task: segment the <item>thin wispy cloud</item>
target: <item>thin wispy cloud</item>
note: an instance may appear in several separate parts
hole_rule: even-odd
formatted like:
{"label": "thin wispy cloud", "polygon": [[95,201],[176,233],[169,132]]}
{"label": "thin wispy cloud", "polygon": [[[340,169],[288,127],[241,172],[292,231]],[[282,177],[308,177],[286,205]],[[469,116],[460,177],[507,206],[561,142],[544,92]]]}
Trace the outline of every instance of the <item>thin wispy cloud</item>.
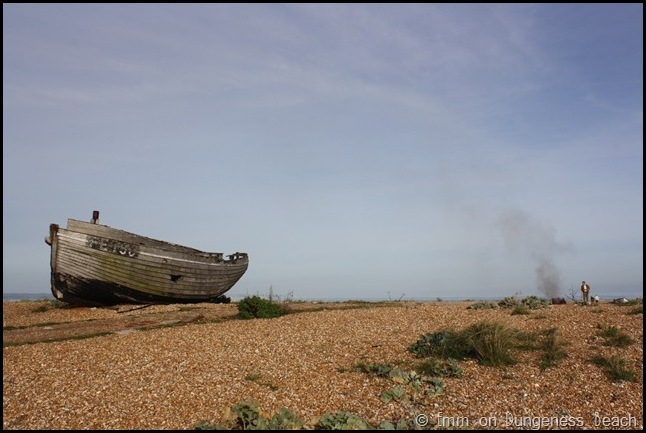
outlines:
{"label": "thin wispy cloud", "polygon": [[561,289],[578,280],[595,281],[605,292],[642,291],[643,177],[643,17],[641,5],[343,5],[337,4],[236,5],[3,5],[3,159],[5,291],[48,291],[48,251],[39,239],[51,221],[59,223],[101,210],[105,224],[209,251],[248,251],[252,261],[235,292],[290,291],[297,297],[384,297],[389,291],[413,297],[510,295],[521,287],[528,292],[545,292],[536,278],[536,256],[516,255],[512,270],[498,220],[508,210],[555,229],[556,241],[573,245],[573,253],[556,255]]}

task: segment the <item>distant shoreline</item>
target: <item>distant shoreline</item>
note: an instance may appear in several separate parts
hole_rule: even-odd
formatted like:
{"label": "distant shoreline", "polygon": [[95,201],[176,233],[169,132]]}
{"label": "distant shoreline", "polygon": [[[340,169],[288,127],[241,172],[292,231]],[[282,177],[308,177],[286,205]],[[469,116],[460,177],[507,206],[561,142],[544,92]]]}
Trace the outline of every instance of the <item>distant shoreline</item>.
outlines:
{"label": "distant shoreline", "polygon": [[3,293],[3,301],[31,300],[36,300],[53,298],[53,295],[50,293]]}
{"label": "distant shoreline", "polygon": [[[515,295],[508,295],[506,296],[474,297],[429,297],[411,298],[403,297],[400,301],[410,302],[453,302],[476,301],[496,301]],[[330,298],[324,299],[318,298],[293,298],[289,301],[298,302],[345,302],[349,301],[376,302],[399,301],[401,299],[367,298]],[[55,299],[51,293],[3,293],[3,301],[9,301]],[[623,297],[628,299],[643,298],[643,294],[633,294],[629,295],[621,294],[598,294],[602,300],[611,300]],[[247,296],[255,296],[252,294],[244,295],[238,294],[234,294],[230,296],[235,303]],[[276,301],[286,301],[285,297],[276,296]],[[521,294],[515,296],[521,299],[529,295]],[[255,295],[266,298],[266,296],[259,294]],[[572,300],[565,296],[563,296],[567,300]]]}

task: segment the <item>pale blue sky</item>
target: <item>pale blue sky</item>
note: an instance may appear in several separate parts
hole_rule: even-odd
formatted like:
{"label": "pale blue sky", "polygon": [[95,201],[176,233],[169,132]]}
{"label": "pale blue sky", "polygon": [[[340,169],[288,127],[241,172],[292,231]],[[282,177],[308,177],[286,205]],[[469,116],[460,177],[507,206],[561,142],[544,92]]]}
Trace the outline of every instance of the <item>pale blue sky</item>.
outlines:
{"label": "pale blue sky", "polygon": [[250,268],[228,295],[273,293],[303,299],[422,299],[528,295],[565,294],[585,278],[595,295],[643,296],[643,4],[496,5],[340,4],[83,5],[3,4],[3,292],[49,292],[49,249],[43,241],[50,223],[66,224],[67,218],[89,220],[93,210],[100,210],[103,224],[207,251],[250,253]]}

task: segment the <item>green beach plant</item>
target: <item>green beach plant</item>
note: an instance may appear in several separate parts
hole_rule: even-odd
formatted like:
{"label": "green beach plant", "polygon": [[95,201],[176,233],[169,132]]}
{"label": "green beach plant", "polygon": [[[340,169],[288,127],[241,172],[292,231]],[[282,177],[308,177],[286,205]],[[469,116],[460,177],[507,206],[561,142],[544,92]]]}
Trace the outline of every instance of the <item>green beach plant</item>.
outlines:
{"label": "green beach plant", "polygon": [[326,413],[319,418],[314,418],[308,421],[303,420],[294,414],[287,408],[283,407],[269,418],[265,416],[256,402],[242,402],[231,406],[226,417],[230,422],[226,425],[214,424],[207,420],[201,420],[195,426],[195,430],[376,430],[409,430],[415,427],[413,421],[403,420],[395,422],[387,420],[382,422],[375,428],[358,415],[350,412],[342,412]]}
{"label": "green beach plant", "polygon": [[420,336],[417,342],[409,346],[409,351],[419,357],[428,357],[433,356],[446,359],[451,358],[461,360],[467,358],[477,359],[482,365],[499,366],[509,365],[516,363],[511,354],[517,334],[515,330],[502,323],[494,322],[478,322],[459,332],[445,330]]}
{"label": "green beach plant", "polygon": [[550,303],[549,300],[532,295],[526,297],[521,300],[514,296],[507,297],[499,301],[498,304],[501,308],[515,308],[523,305],[530,310],[534,310],[548,307]]}
{"label": "green beach plant", "polygon": [[608,358],[601,355],[594,356],[590,361],[593,364],[603,368],[607,377],[614,382],[624,381],[633,382],[637,382],[639,377],[636,372],[626,368],[626,360],[619,355],[615,354]]}
{"label": "green beach plant", "polygon": [[544,340],[540,348],[544,351],[540,358],[540,366],[541,370],[557,366],[560,361],[568,356],[566,349],[567,343],[558,336],[558,329],[555,327],[549,329],[544,332]]}
{"label": "green beach plant", "polygon": [[409,351],[418,357],[423,358],[433,356],[445,359],[452,358],[461,360],[468,356],[469,348],[468,341],[462,333],[446,330],[442,330],[438,332],[426,334],[419,337],[418,341],[409,346]]}
{"label": "green beach plant", "polygon": [[532,295],[531,295],[524,298],[521,303],[527,306],[531,310],[546,308],[550,305],[550,301],[548,299],[542,298]]}
{"label": "green beach plant", "polygon": [[390,390],[384,391],[382,395],[381,400],[386,403],[392,401],[398,401],[406,399],[407,395],[406,394],[406,388],[402,386],[397,385]]}
{"label": "green beach plant", "polygon": [[461,378],[463,375],[463,369],[458,365],[457,361],[451,358],[443,359],[432,357],[427,359],[414,369],[424,375],[435,377],[452,377]]}
{"label": "green beach plant", "polygon": [[526,315],[530,314],[530,310],[528,306],[525,304],[519,304],[512,310],[511,315]]}
{"label": "green beach plant", "polygon": [[515,361],[511,354],[511,350],[514,346],[515,331],[504,324],[497,322],[481,322],[470,326],[464,331],[465,337],[471,347],[470,354],[482,364],[496,367],[514,364]]}
{"label": "green beach plant", "polygon": [[354,367],[356,371],[367,373],[375,374],[381,377],[388,377],[389,373],[393,370],[393,366],[389,364],[359,364]]}
{"label": "green beach plant", "polygon": [[484,301],[480,301],[475,303],[468,306],[467,309],[479,310],[484,309],[495,309],[499,308],[497,304],[493,302]]}
{"label": "green beach plant", "polygon": [[506,297],[499,301],[498,300],[498,305],[502,308],[511,308],[515,307],[520,304],[520,301],[515,295],[513,296]]}
{"label": "green beach plant", "polygon": [[634,340],[627,334],[615,326],[601,325],[599,327],[599,335],[605,339],[604,344],[605,346],[618,347],[626,347],[633,344]]}
{"label": "green beach plant", "polygon": [[281,306],[271,301],[261,298],[258,296],[252,296],[250,297],[246,297],[238,302],[239,317],[244,319],[261,318],[274,318],[282,316],[284,314]]}
{"label": "green beach plant", "polygon": [[31,311],[35,312],[40,313],[48,311],[53,309],[66,308],[72,308],[71,304],[68,304],[64,302],[60,301],[56,299],[50,299],[43,304],[36,308]]}

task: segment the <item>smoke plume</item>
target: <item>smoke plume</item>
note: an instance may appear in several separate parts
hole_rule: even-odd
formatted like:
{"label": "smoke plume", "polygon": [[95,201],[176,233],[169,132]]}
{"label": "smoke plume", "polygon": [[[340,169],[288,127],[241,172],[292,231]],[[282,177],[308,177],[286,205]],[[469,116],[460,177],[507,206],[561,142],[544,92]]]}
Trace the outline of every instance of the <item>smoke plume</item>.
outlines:
{"label": "smoke plume", "polygon": [[528,213],[518,210],[511,210],[501,214],[498,221],[507,247],[514,253],[522,253],[527,255],[534,261],[538,290],[548,298],[560,297],[561,287],[560,272],[554,261],[555,256],[569,249],[568,245],[560,243],[556,240],[556,230],[552,227],[541,222]]}

